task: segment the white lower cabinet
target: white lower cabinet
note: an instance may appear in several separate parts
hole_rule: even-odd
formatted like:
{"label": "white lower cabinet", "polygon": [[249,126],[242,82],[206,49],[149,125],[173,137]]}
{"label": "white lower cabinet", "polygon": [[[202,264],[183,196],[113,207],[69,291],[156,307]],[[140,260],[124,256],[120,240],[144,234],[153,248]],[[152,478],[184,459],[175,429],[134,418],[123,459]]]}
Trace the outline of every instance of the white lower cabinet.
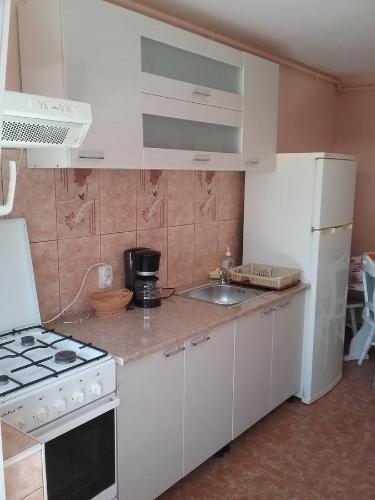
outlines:
{"label": "white lower cabinet", "polygon": [[273,307],[241,317],[236,321],[235,348],[234,391],[233,422],[233,438],[237,437],[270,411],[271,369],[273,322]]}
{"label": "white lower cabinet", "polygon": [[211,332],[205,335],[191,339],[186,343],[185,362],[185,408],[184,431],[184,476],[232,440],[233,369],[234,339],[235,322],[231,321],[216,328]]}
{"label": "white lower cabinet", "polygon": [[207,333],[190,339],[181,344],[129,363],[118,369],[118,387],[121,403],[118,413],[118,469],[119,499],[124,500],[150,500],[154,499],[289,397],[298,392],[300,385],[304,307],[304,294],[300,293],[262,310],[248,314],[214,328]]}
{"label": "white lower cabinet", "polygon": [[124,500],[152,500],[183,477],[183,406],[184,384],[184,353],[181,346],[175,346],[170,349],[147,356],[118,369],[118,386],[121,403],[118,412],[118,469],[119,499]]}
{"label": "white lower cabinet", "polygon": [[271,410],[277,406],[300,390],[301,378],[302,350],[303,338],[305,294],[301,293],[296,295],[277,304],[274,314],[274,328],[273,341],[272,364],[271,397]]}

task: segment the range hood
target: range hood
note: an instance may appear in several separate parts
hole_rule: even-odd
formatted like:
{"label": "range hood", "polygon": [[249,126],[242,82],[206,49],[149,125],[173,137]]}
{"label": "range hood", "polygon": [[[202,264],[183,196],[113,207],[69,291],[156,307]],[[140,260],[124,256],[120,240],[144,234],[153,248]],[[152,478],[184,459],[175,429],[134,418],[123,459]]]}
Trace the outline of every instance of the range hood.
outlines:
{"label": "range hood", "polygon": [[60,147],[73,148],[79,147],[82,143],[92,122],[92,118],[90,105],[85,103],[16,92],[4,91],[3,106],[1,147],[6,148]]}

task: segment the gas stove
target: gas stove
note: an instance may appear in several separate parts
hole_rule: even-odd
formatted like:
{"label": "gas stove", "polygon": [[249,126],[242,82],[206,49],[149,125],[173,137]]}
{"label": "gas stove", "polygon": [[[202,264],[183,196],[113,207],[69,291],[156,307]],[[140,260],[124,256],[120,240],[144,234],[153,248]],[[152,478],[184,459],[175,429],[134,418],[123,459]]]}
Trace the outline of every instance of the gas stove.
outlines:
{"label": "gas stove", "polygon": [[93,346],[63,335],[53,330],[46,329],[41,326],[36,326],[11,331],[0,335],[0,402],[23,392],[31,386],[44,381],[55,380],[67,373],[99,360],[107,356],[107,352]]}
{"label": "gas stove", "polygon": [[7,219],[0,221],[0,406],[0,417],[22,430],[31,431],[85,407],[89,410],[90,403],[110,397],[115,393],[116,387],[115,361],[106,351],[43,327],[41,321],[26,225],[24,219]]}
{"label": "gas stove", "polygon": [[44,425],[115,392],[115,362],[106,352],[91,345],[61,334],[53,330],[44,329],[41,325],[22,329],[13,330],[0,335],[0,417],[12,425],[24,431],[33,431]]}

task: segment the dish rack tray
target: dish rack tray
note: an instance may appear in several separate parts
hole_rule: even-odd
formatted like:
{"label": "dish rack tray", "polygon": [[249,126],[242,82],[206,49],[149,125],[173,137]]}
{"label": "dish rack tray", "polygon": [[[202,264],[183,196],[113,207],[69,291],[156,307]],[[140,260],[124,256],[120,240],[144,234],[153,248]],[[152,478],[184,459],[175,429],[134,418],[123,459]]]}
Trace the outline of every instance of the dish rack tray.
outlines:
{"label": "dish rack tray", "polygon": [[281,290],[292,286],[298,283],[300,278],[300,271],[295,269],[288,268],[254,263],[250,263],[235,267],[230,270],[231,280],[246,285],[250,285],[277,290]]}

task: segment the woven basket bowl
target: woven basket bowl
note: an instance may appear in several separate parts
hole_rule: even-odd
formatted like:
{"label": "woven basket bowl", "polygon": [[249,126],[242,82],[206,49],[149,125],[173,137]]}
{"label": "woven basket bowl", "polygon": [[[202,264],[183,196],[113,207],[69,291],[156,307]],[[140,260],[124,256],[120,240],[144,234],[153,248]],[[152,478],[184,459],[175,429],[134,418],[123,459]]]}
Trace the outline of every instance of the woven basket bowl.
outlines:
{"label": "woven basket bowl", "polygon": [[91,293],[88,297],[88,299],[91,305],[95,310],[95,314],[99,317],[105,318],[113,316],[120,313],[128,305],[132,298],[133,293],[129,290],[125,288],[115,290],[110,289],[106,290],[103,290]]}

